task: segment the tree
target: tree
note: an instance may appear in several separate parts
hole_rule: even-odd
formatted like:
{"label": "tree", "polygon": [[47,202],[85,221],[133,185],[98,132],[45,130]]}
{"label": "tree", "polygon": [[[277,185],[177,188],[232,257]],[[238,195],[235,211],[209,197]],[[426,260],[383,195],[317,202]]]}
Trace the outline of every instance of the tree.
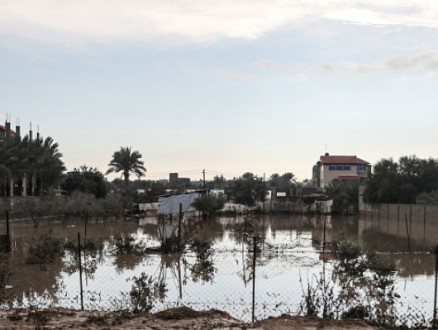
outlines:
{"label": "tree", "polygon": [[233,199],[235,203],[238,203],[250,206],[253,206],[258,201],[264,202],[266,199],[267,190],[265,182],[263,182],[262,178],[257,177],[253,173],[247,172],[237,179],[234,179],[231,183],[226,189],[226,194],[229,198]]}
{"label": "tree", "polygon": [[360,182],[358,181],[351,181],[333,180],[326,189],[326,193],[329,198],[333,200],[333,211],[337,213],[345,213],[348,208],[352,206],[357,209],[359,193],[358,194]]}
{"label": "tree", "polygon": [[417,158],[414,154],[414,156],[404,156],[399,159],[398,163],[391,159],[383,159],[374,166],[374,172],[368,180],[364,193],[364,201],[372,203],[415,203],[418,195],[422,193],[429,193],[438,188],[438,161],[431,159],[426,160]]}
{"label": "tree", "polygon": [[42,139],[31,140],[28,135],[22,139],[18,136],[15,137],[9,137],[0,143],[0,177],[2,181],[4,197],[6,196],[11,180],[19,180],[25,177],[31,181],[29,183],[32,187],[32,195],[35,195],[35,188],[39,182],[39,191],[40,195],[57,185],[60,180],[65,169],[64,165],[61,159],[62,155],[59,150],[59,146],[50,136],[44,140]]}
{"label": "tree", "polygon": [[112,159],[109,164],[109,168],[106,174],[122,172],[122,176],[125,183],[125,187],[127,187],[129,181],[130,173],[135,174],[139,178],[145,175],[146,169],[144,166],[144,162],[140,160],[143,156],[137,151],[131,151],[131,147],[121,147],[119,151],[114,152]]}
{"label": "tree", "polygon": [[141,203],[151,203],[158,202],[158,196],[166,194],[166,190],[163,184],[159,182],[147,181],[143,181],[144,183],[144,193],[142,193],[138,194],[138,202]]}
{"label": "tree", "polygon": [[1,181],[3,188],[3,196],[6,197],[7,195],[7,191],[9,188],[11,179],[12,179],[14,169],[14,165],[17,161],[17,149],[15,145],[8,139],[0,144],[0,175]]}
{"label": "tree", "polygon": [[62,155],[59,150],[59,146],[50,136],[45,139],[36,139],[37,143],[39,143],[40,153],[38,161],[39,165],[37,173],[37,178],[40,183],[40,195],[47,191],[52,187],[59,183],[62,177],[63,172],[65,169],[64,165],[61,159]]}
{"label": "tree", "polygon": [[429,193],[424,192],[418,195],[416,201],[417,204],[432,205],[438,205],[438,190],[435,190]]}
{"label": "tree", "polygon": [[288,172],[281,175],[281,176],[277,173],[272,174],[268,182],[269,187],[274,188],[275,188],[280,191],[288,192],[295,184],[295,176],[292,172]]}
{"label": "tree", "polygon": [[205,214],[208,215],[213,214],[220,210],[224,207],[225,203],[225,198],[222,193],[217,196],[212,194],[204,194],[195,200],[192,204],[192,206],[196,208],[196,210],[201,211]]}
{"label": "tree", "polygon": [[82,165],[79,169],[75,168],[72,172],[67,173],[61,186],[62,190],[66,192],[69,196],[70,194],[75,191],[85,192],[93,194],[97,198],[104,198],[106,195],[106,183],[103,174],[95,168],[89,167]]}

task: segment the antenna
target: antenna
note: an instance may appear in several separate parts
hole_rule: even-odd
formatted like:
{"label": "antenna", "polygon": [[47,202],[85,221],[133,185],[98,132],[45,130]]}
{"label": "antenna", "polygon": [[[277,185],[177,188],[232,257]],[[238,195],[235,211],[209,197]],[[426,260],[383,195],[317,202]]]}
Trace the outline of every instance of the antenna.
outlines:
{"label": "antenna", "polygon": [[325,144],[325,152],[327,152],[327,144]]}
{"label": "antenna", "polygon": [[30,130],[32,130],[32,122],[30,122]]}

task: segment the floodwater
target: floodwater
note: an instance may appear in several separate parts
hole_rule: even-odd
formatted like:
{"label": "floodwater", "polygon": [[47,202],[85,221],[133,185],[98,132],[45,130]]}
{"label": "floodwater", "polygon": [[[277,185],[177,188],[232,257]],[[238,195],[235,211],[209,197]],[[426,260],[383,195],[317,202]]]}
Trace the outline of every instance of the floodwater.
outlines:
{"label": "floodwater", "polygon": [[203,310],[213,308],[223,310],[240,319],[247,321],[251,320],[253,292],[253,235],[258,238],[256,266],[255,295],[255,314],[257,319],[288,313],[296,314],[299,310],[307,283],[314,283],[331,262],[324,263],[322,259],[329,259],[330,253],[322,255],[323,241],[326,251],[330,250],[330,242],[342,238],[356,242],[364,248],[381,253],[397,267],[396,289],[403,307],[423,313],[426,319],[432,318],[435,282],[435,255],[429,252],[438,244],[438,224],[394,219],[383,219],[367,217],[309,216],[265,216],[247,219],[243,217],[223,217],[213,220],[209,220],[195,231],[197,237],[211,244],[207,254],[188,248],[183,254],[163,255],[159,254],[135,255],[122,255],[115,253],[114,236],[131,237],[149,247],[159,246],[157,222],[153,217],[134,221],[89,221],[86,227],[84,221],[79,219],[66,221],[43,220],[36,229],[32,222],[20,221],[10,223],[13,249],[9,263],[8,298],[16,307],[33,305],[38,308],[59,306],[77,309],[81,309],[79,269],[73,253],[67,253],[62,260],[50,265],[26,265],[25,261],[29,248],[36,243],[40,236],[51,232],[66,241],[77,242],[79,232],[82,240],[86,236],[102,244],[102,249],[96,253],[83,255],[83,273],[82,280],[84,309],[103,310],[129,309],[129,292],[132,286],[134,276],[138,277],[142,272],[166,284],[167,291],[164,300],[156,303],[154,310],[181,305]]}

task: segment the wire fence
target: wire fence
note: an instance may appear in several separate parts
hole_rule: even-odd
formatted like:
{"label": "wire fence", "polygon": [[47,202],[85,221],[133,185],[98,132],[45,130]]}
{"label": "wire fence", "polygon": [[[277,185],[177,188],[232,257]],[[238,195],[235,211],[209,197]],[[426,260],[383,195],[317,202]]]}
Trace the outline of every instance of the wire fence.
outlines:
{"label": "wire fence", "polygon": [[[14,283],[12,288],[4,289],[2,301],[4,307],[15,308],[32,306],[36,308],[62,307],[72,309],[112,311],[117,310],[132,310],[143,307],[135,297],[141,297],[152,312],[179,306],[186,306],[198,310],[219,309],[242,321],[251,322],[284,314],[325,316],[337,318],[356,317],[387,325],[403,325],[408,327],[431,326],[436,318],[437,304],[437,269],[438,261],[436,251],[416,249],[403,248],[396,250],[377,250],[368,256],[358,252],[353,245],[344,251],[327,237],[324,217],[324,225],[320,238],[307,231],[291,230],[286,239],[253,231],[228,232],[220,242],[208,242],[188,245],[182,253],[164,254],[149,251],[139,254],[135,247],[129,252],[128,245],[137,245],[142,238],[128,236],[120,243],[127,249],[123,250],[112,240],[103,240],[101,244],[89,245],[79,232],[76,239],[69,240],[70,246],[59,263],[23,268],[19,258],[12,260],[17,263],[14,276],[20,277],[19,272],[32,271],[34,279],[28,278],[29,284]],[[165,290],[155,292],[156,284],[163,284]],[[49,277],[52,281],[38,287],[39,282],[48,281]],[[19,245],[13,253],[19,253],[23,248]],[[372,258],[376,258],[373,267],[369,263]],[[396,266],[396,272],[387,264]],[[142,273],[147,275],[139,282]]]}

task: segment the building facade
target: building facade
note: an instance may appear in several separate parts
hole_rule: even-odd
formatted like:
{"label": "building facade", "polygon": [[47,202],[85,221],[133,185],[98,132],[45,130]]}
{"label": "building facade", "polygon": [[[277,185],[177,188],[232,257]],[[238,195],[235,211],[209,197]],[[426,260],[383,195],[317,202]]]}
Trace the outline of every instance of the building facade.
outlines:
{"label": "building facade", "polygon": [[319,158],[320,159],[313,168],[313,182],[317,188],[326,188],[333,180],[337,179],[346,181],[349,180],[361,180],[367,178],[371,171],[371,165],[366,161],[361,159],[356,156],[332,155],[327,153]]}

